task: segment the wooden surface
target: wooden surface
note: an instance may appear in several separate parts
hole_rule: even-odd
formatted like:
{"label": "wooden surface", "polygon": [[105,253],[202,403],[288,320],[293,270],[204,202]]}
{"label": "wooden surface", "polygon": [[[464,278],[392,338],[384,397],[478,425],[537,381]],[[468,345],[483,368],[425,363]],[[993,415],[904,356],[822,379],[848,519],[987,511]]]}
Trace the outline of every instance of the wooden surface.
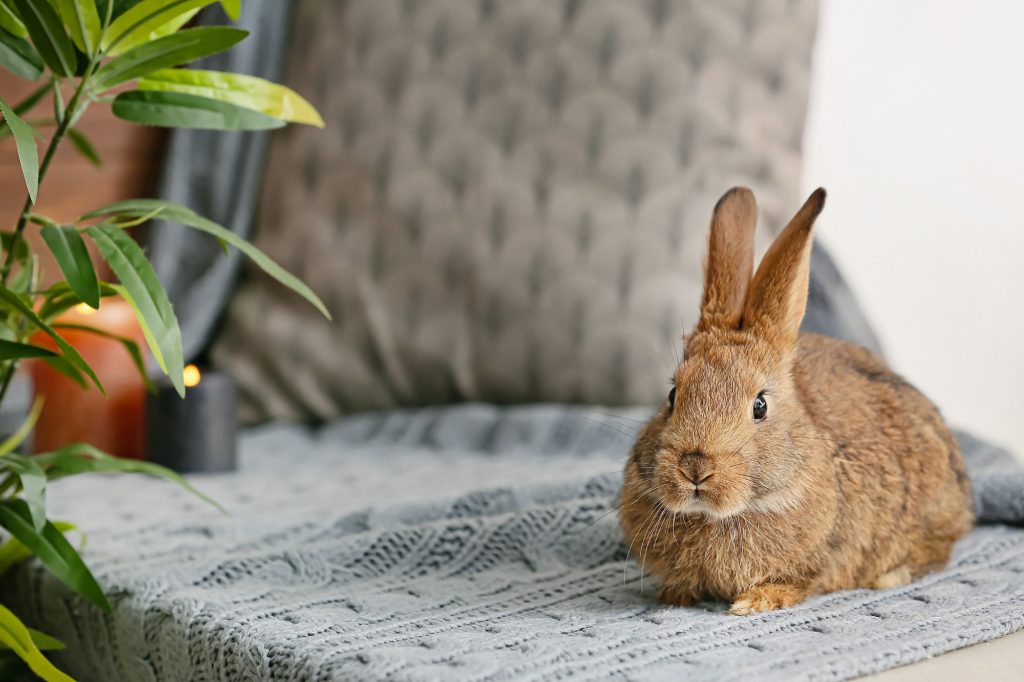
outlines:
{"label": "wooden surface", "polygon": [[[83,157],[65,140],[61,145],[45,179],[41,184],[35,211],[58,221],[68,221],[86,211],[120,199],[149,196],[153,189],[156,173],[163,149],[164,130],[137,126],[114,118],[108,104],[98,103],[91,106],[77,127],[91,139],[103,160],[102,168],[95,167]],[[0,229],[12,230],[26,194],[13,138],[0,139]],[[29,83],[0,70],[0,97],[13,106],[42,83]],[[24,115],[27,120],[52,119],[52,97],[46,97],[30,112]],[[51,259],[42,259],[44,282],[52,282],[58,274]],[[29,229],[30,240],[38,246],[38,228]],[[49,126],[40,131],[48,139],[54,133],[54,126]],[[45,143],[39,142],[40,161],[45,151]],[[45,250],[37,248],[37,252],[44,254]]]}
{"label": "wooden surface", "polygon": [[871,682],[959,682],[966,680],[993,682],[1018,682],[1024,678],[1024,630],[986,643],[964,648],[926,661],[862,678]]}

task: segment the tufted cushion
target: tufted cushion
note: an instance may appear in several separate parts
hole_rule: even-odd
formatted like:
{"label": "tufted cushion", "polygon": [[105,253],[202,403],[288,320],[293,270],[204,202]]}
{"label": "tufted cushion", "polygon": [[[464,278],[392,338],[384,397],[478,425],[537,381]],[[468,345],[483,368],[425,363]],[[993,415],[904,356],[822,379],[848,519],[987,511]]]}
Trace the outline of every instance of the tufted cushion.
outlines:
{"label": "tufted cushion", "polygon": [[643,404],[660,399],[675,359],[675,346],[696,315],[706,231],[712,205],[725,188],[740,183],[754,187],[762,210],[761,241],[797,207],[796,185],[816,9],[813,0],[689,2],[390,0],[299,0],[296,4],[288,82],[312,98],[328,122],[326,131],[295,127],[274,134],[256,243],[320,291],[336,319],[328,324],[297,299],[253,272],[235,297],[213,358],[239,377],[249,417],[327,417],[353,410],[468,400]]}

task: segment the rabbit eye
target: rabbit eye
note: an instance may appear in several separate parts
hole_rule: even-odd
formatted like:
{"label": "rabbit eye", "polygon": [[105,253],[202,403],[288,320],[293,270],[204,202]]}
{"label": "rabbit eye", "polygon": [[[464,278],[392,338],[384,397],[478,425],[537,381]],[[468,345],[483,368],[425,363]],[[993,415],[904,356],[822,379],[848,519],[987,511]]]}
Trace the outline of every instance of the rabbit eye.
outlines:
{"label": "rabbit eye", "polygon": [[673,386],[670,391],[668,396],[669,412],[671,413],[673,409],[676,395],[676,388]]}
{"label": "rabbit eye", "polygon": [[768,405],[763,392],[758,394],[756,398],[754,399],[752,408],[753,418],[758,421],[761,421],[765,419],[767,415]]}

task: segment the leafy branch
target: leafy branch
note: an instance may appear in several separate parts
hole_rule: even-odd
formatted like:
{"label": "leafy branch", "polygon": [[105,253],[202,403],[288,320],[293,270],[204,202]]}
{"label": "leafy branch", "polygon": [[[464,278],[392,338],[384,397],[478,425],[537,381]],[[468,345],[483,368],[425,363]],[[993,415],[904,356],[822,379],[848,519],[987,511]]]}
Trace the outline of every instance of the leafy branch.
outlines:
{"label": "leafy branch", "polygon": [[[182,67],[193,61],[229,49],[247,37],[247,31],[227,26],[186,27],[196,14],[217,0],[0,0],[0,68],[39,85],[13,106],[0,96],[0,139],[13,138],[25,183],[26,197],[12,230],[0,230],[0,400],[4,399],[20,361],[44,362],[80,385],[104,390],[97,374],[59,332],[68,329],[105,336],[125,346],[145,381],[149,381],[142,351],[134,341],[61,318],[71,308],[82,304],[97,310],[108,297],[119,296],[132,306],[154,361],[184,396],[182,334],[169,299],[144,252],[125,230],[156,217],[211,235],[223,248],[236,247],[265,272],[306,299],[329,319],[329,312],[314,292],[251,244],[185,206],[157,200],[128,200],[90,211],[71,223],[59,223],[33,210],[58,148],[66,141],[95,165],[102,163],[95,147],[76,125],[93,104],[109,104],[114,115],[140,125],[226,130],[267,130],[293,122],[323,127],[323,119],[305,99],[286,87],[250,76]],[[101,609],[111,608],[100,586],[64,534],[75,527],[47,519],[47,482],[82,473],[138,473],[166,478],[203,497],[176,473],[146,462],[118,459],[83,443],[33,457],[17,453],[38,417],[43,404],[37,402],[24,426],[0,445],[0,529],[0,576],[18,562],[34,556],[60,580]],[[60,642],[24,627],[15,614],[0,605],[0,677],[18,660],[47,681],[71,679],[52,665],[43,652],[61,647]],[[39,287],[39,259],[26,238],[27,230],[36,228],[64,278],[42,291]],[[101,281],[90,257],[90,242],[116,277],[116,281]],[[230,19],[237,20],[243,7],[241,0],[218,0]],[[48,97],[52,100],[52,116],[25,118]],[[37,140],[47,143],[41,161]],[[53,130],[47,142],[39,129]],[[49,345],[38,345],[40,336],[49,338]]]}

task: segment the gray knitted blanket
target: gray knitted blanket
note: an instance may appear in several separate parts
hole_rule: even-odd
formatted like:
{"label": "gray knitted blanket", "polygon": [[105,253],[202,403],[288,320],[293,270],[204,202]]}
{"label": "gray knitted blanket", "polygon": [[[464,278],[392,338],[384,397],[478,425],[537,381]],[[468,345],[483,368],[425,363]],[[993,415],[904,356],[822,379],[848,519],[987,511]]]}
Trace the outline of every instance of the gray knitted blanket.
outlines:
{"label": "gray knitted blanket", "polygon": [[622,465],[643,410],[614,414],[564,407],[502,408],[471,406],[353,417],[316,432],[272,426],[246,435],[241,472],[195,480],[232,511],[222,517],[168,484],[133,477],[69,479],[58,484],[52,499],[56,517],[69,516],[88,532],[87,560],[112,598],[113,614],[103,614],[70,593],[36,564],[23,565],[0,590],[31,623],[69,643],[60,662],[81,680],[466,680],[509,679],[752,680],[843,679],[904,664],[1024,628],[1024,532],[1011,526],[1024,520],[1024,473],[1008,454],[961,434],[984,524],[960,544],[948,569],[900,589],[851,591],[814,598],[794,609],[750,617],[729,617],[720,603],[682,610],[655,603],[655,587],[626,555],[612,510]]}

